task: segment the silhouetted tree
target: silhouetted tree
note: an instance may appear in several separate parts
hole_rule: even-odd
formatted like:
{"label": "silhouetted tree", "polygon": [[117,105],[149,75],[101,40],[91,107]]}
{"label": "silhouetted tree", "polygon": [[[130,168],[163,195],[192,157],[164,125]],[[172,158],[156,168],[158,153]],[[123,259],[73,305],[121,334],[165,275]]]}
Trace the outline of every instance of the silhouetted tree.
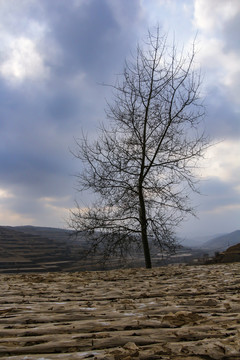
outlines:
{"label": "silhouetted tree", "polygon": [[105,258],[114,255],[126,255],[140,247],[144,252],[146,268],[151,268],[151,258],[149,240],[163,251],[172,251],[176,245],[174,234],[176,226],[183,220],[186,214],[194,213],[193,208],[189,206],[189,190],[197,191],[194,173],[196,163],[203,154],[208,142],[199,126],[204,115],[204,109],[199,97],[200,77],[199,71],[194,68],[195,50],[193,45],[190,56],[183,51],[179,54],[175,45],[170,47],[167,43],[167,36],[160,36],[159,29],[154,33],[149,33],[143,47],[138,47],[132,62],[126,62],[123,73],[113,87],[114,102],[108,105],[106,112],[109,122],[101,127],[98,139],[90,143],[85,135],[78,141],[75,156],[83,162],[84,168],[78,176],[80,191],[90,190],[97,195],[97,200],[88,208],[83,208],[78,205],[71,215],[71,225],[77,232],[82,231],[86,232],[92,251],[99,249]]}

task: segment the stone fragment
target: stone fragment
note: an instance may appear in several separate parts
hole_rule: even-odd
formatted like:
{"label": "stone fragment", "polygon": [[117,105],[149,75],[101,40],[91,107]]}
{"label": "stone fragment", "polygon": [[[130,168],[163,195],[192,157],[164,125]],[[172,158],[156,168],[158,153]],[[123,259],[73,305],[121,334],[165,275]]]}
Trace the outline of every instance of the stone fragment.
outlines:
{"label": "stone fragment", "polygon": [[175,313],[170,313],[164,316],[163,315],[162,324],[163,325],[171,327],[180,327],[187,324],[189,325],[196,324],[198,321],[203,319],[203,317],[197,313],[195,313],[188,311],[179,311]]}
{"label": "stone fragment", "polygon": [[133,351],[139,350],[139,347],[133,342],[130,342],[126,343],[123,347],[123,348],[128,350]]}

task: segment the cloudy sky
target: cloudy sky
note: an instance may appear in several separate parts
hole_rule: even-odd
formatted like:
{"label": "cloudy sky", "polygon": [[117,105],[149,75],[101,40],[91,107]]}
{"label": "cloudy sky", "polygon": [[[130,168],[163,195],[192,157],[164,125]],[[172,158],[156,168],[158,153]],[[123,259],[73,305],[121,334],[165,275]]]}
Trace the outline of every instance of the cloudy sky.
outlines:
{"label": "cloudy sky", "polygon": [[33,225],[65,227],[69,209],[74,206],[74,199],[82,196],[75,191],[76,180],[73,175],[79,170],[80,164],[71,154],[69,150],[74,148],[74,139],[81,135],[82,128],[90,137],[96,133],[99,122],[104,121],[105,99],[112,100],[108,89],[98,83],[112,83],[121,70],[125,59],[129,57],[148,30],[158,23],[164,32],[168,32],[170,38],[174,36],[179,44],[189,45],[197,33],[198,58],[204,77],[203,93],[207,110],[206,129],[217,145],[209,150],[206,158],[201,165],[201,188],[202,196],[193,195],[193,201],[197,208],[198,219],[190,219],[182,225],[181,234],[205,235],[233,231],[240,228],[240,54],[240,0],[48,0],[0,0],[0,225]]}

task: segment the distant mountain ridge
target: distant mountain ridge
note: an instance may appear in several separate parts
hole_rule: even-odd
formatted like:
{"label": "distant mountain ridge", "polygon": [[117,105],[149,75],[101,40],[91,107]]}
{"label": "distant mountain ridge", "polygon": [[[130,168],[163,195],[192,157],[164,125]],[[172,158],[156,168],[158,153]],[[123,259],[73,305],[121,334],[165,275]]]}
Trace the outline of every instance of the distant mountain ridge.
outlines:
{"label": "distant mountain ridge", "polygon": [[201,247],[202,249],[218,251],[223,251],[230,247],[238,244],[239,242],[240,244],[240,230],[236,230],[236,231],[223,235],[213,238],[201,245]]}
{"label": "distant mountain ridge", "polygon": [[[95,254],[91,257],[87,257],[87,243],[86,234],[83,233],[77,237],[71,236],[71,230],[47,227],[23,226],[18,226],[14,227],[6,226],[0,226],[0,273],[64,271],[95,270],[102,270],[101,258],[100,254]],[[200,248],[193,249],[184,247],[180,247],[177,253],[169,257],[162,257],[153,250],[152,257],[154,266],[160,266],[172,263],[190,263],[196,259],[201,259],[205,253],[212,255],[216,252],[222,252],[231,246],[240,243],[240,229],[229,234],[216,237],[208,241]],[[133,267],[144,266],[144,260],[140,253],[136,256],[128,259],[124,266]],[[112,257],[105,268],[117,268],[122,266],[118,257]],[[234,261],[239,257],[237,249],[234,254]],[[233,254],[228,255],[228,260],[233,259]]]}

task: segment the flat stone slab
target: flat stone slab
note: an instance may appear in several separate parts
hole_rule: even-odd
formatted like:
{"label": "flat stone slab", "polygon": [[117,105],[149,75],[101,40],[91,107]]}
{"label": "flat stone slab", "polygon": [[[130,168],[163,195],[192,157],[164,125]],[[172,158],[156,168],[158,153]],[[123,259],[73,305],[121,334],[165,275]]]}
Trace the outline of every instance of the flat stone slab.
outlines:
{"label": "flat stone slab", "polygon": [[240,263],[200,266],[174,265],[147,270],[143,268],[93,272],[0,275],[0,358],[12,360],[39,360],[62,359],[149,360],[154,359],[173,360],[240,359]]}

